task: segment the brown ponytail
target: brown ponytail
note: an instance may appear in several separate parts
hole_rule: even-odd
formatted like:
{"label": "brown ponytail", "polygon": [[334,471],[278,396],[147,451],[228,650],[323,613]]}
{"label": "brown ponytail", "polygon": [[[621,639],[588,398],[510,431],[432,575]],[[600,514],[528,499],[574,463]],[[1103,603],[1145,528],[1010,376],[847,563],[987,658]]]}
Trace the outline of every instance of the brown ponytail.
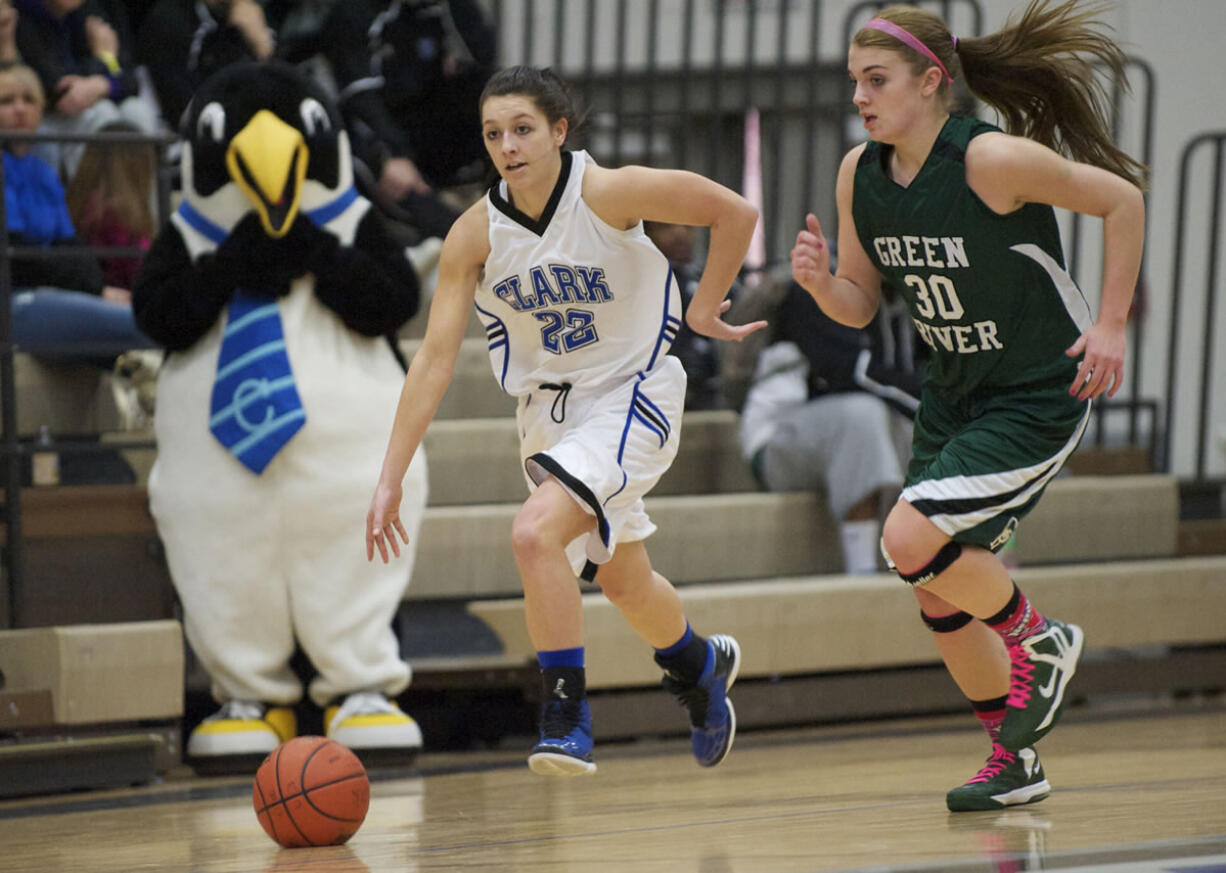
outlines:
{"label": "brown ponytail", "polygon": [[[1088,57],[1104,63],[1118,80],[1126,85],[1124,51],[1096,28],[1095,16],[1107,7],[1100,1],[1068,0],[1053,6],[1051,0],[1031,0],[1018,20],[1011,18],[1001,30],[983,37],[954,40],[941,17],[916,7],[899,5],[884,9],[878,16],[901,26],[926,45],[940,59],[955,79],[962,78],[971,92],[998,111],[1005,131],[1025,136],[1081,162],[1104,168],[1144,188],[1147,169],[1113,144],[1107,120],[1110,100]],[[930,60],[882,31],[861,29],[852,40],[858,46],[887,48],[903,53],[918,74],[932,65]]]}

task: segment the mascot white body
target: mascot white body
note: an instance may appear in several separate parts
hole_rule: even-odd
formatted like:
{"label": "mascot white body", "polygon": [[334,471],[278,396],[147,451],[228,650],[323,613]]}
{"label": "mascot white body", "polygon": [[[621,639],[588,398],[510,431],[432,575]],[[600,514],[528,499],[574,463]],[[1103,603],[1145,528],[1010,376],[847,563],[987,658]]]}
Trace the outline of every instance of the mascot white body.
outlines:
{"label": "mascot white body", "polygon": [[[420,451],[405,476],[402,516],[411,536],[407,562],[368,562],[362,545],[365,518],[391,428],[405,372],[387,336],[417,308],[417,280],[398,249],[378,229],[378,217],[352,187],[347,140],[333,113],[313,90],[270,111],[244,74],[262,83],[272,72],[255,68],[234,73],[217,94],[206,83],[190,111],[182,169],[185,200],[157,241],[136,284],[137,320],[170,350],[159,376],[155,425],[159,453],[148,482],[151,505],[183,610],[185,633],[210,676],[214,698],[283,708],[302,698],[302,684],[289,662],[299,644],[316,670],[308,695],[321,707],[367,691],[394,699],[411,679],[391,624],[409,582],[415,541],[426,503],[426,460]],[[236,285],[279,311],[285,349],[305,419],[257,474],[210,432],[210,403],[232,296],[225,288]],[[196,754],[261,754],[269,739],[251,745],[240,724],[253,712],[225,712],[231,742],[214,736]],[[274,413],[235,393],[236,422],[255,429]],[[306,140],[275,160],[276,172],[258,167],[281,136]],[[333,160],[329,149],[312,143],[325,135],[335,142],[335,167],[320,173],[316,162]],[[277,96],[293,85],[292,76],[267,87]],[[221,185],[214,166],[223,155],[227,180]]]}

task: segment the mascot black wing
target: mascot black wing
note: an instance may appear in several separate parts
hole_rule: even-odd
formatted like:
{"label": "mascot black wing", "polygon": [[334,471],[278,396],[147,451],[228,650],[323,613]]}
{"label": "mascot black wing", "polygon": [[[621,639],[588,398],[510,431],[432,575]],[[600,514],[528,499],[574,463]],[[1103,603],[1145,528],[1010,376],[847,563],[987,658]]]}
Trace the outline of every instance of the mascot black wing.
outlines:
{"label": "mascot black wing", "polygon": [[[273,707],[295,703],[303,691],[289,661],[298,641],[318,672],[308,692],[320,706],[358,691],[394,696],[407,686],[409,675],[390,625],[407,584],[413,561],[367,563],[361,544],[365,516],[391,428],[404,371],[391,334],[418,309],[417,277],[377,212],[353,188],[348,141],[333,104],[317,85],[288,66],[244,64],[226,68],[200,87],[184,120],[183,202],[154,242],[133,290],[139,326],[170,350],[159,376],[155,422],[158,456],[149,481],[150,502],[183,606],[186,635],[209,673],[218,702],[251,701]],[[426,500],[425,460],[420,451],[405,479],[402,515],[414,541]],[[210,754],[210,744],[201,740],[193,753]]]}

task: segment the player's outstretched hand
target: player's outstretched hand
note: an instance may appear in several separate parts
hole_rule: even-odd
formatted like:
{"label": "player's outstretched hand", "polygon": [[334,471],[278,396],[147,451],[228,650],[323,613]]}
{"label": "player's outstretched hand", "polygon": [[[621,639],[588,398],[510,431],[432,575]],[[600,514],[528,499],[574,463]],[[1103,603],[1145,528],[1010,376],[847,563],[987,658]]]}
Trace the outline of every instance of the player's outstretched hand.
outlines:
{"label": "player's outstretched hand", "polygon": [[389,563],[389,549],[395,557],[399,558],[401,541],[407,545],[409,541],[408,534],[399,517],[399,508],[402,496],[402,489],[399,483],[389,487],[381,482],[376,489],[366,521],[366,552],[368,561],[373,560],[374,550],[378,549],[383,563]]}
{"label": "player's outstretched hand", "polygon": [[806,216],[806,229],[799,232],[794,247],[791,252],[792,276],[800,285],[811,293],[830,279],[830,270],[831,266],[829,249],[818,220],[814,214],[810,213]]}
{"label": "player's outstretched hand", "polygon": [[731,300],[725,300],[720,303],[718,313],[703,315],[692,304],[686,314],[686,323],[697,333],[719,340],[739,342],[752,333],[768,325],[768,321],[760,320],[740,325],[733,325],[723,321],[721,317],[731,306]]}
{"label": "player's outstretched hand", "polygon": [[1105,393],[1109,397],[1113,397],[1122,385],[1126,339],[1123,329],[1096,322],[1066,350],[1066,355],[1075,358],[1081,356],[1079,367],[1069,392],[1080,400],[1095,398]]}

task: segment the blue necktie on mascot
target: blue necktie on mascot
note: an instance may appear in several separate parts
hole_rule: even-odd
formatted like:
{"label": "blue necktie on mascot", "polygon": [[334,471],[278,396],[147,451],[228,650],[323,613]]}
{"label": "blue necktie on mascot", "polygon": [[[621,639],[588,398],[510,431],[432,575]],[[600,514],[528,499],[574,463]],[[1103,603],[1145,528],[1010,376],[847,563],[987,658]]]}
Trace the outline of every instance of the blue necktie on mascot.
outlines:
{"label": "blue necktie on mascot", "polygon": [[294,382],[277,303],[255,298],[240,290],[232,297],[219,355],[217,372],[210,403],[210,431],[241,463],[259,475],[277,453],[301,429],[306,417]]}
{"label": "blue necktie on mascot", "polygon": [[[230,300],[210,403],[209,427],[214,436],[234,457],[258,476],[276,455],[303,426],[306,416],[296,388],[276,300],[237,289]],[[229,234],[185,201],[177,210],[179,218],[219,245]],[[349,207],[358,196],[351,187],[330,203],[305,213],[314,226],[322,226]]]}

